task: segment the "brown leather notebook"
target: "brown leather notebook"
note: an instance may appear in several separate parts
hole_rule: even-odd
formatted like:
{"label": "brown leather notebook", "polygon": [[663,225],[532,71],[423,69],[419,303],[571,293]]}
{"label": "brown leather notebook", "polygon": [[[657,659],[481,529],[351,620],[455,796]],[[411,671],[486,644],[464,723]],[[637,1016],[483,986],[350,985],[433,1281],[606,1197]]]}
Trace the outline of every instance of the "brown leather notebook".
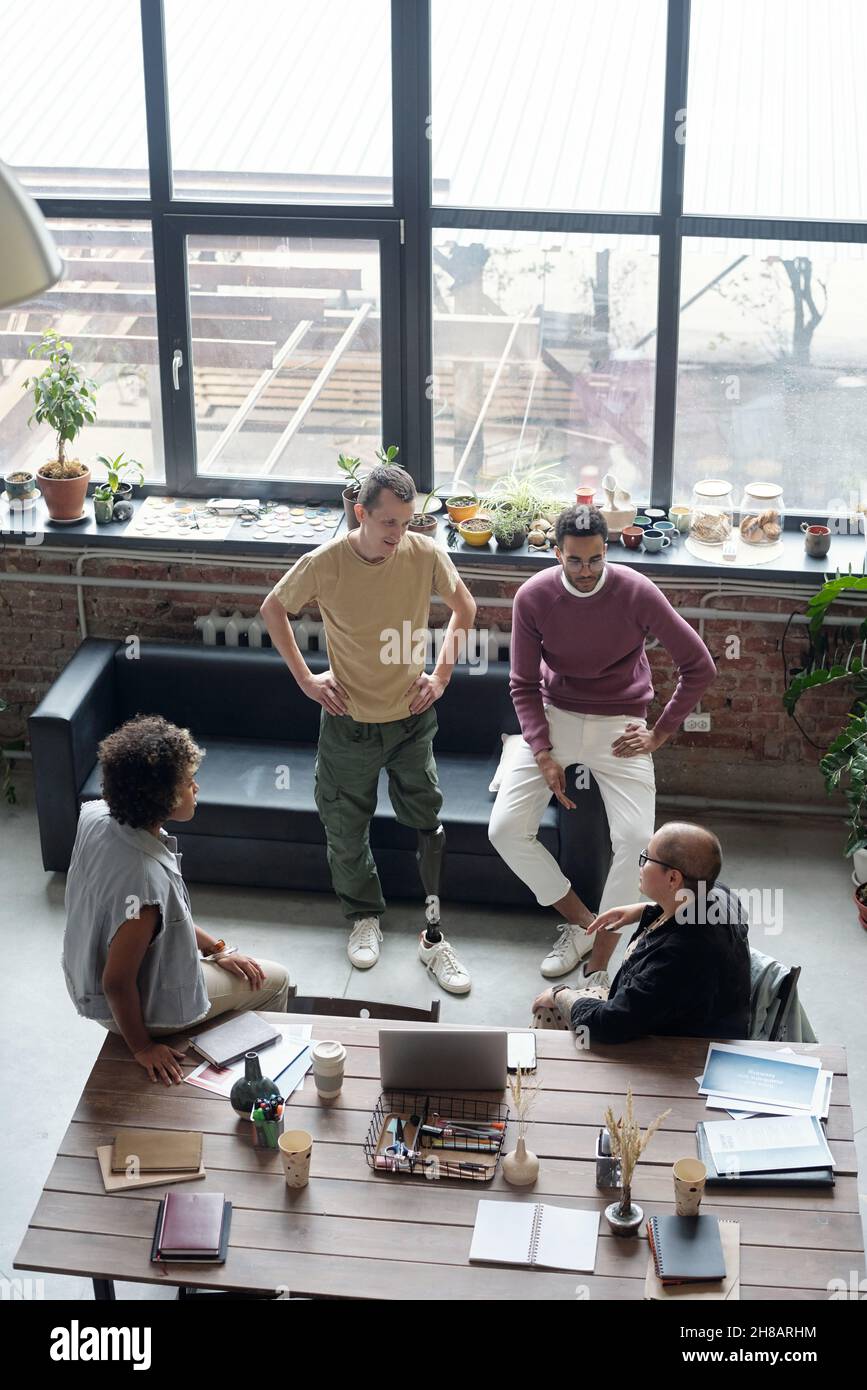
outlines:
{"label": "brown leather notebook", "polygon": [[159,1130],[155,1129],[126,1129],[117,1132],[112,1151],[111,1169],[113,1173],[138,1172],[165,1172],[198,1171],[202,1162],[202,1134],[197,1132]]}

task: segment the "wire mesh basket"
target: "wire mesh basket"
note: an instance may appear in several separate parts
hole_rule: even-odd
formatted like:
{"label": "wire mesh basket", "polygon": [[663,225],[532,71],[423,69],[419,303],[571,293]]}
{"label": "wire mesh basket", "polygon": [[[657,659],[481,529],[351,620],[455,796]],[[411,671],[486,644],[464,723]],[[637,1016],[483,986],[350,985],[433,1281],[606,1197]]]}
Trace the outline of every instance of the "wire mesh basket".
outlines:
{"label": "wire mesh basket", "polygon": [[473,1098],[433,1095],[404,1091],[385,1091],[379,1096],[364,1142],[365,1155],[369,1166],[377,1172],[435,1179],[489,1182],[495,1174],[506,1136],[509,1108],[503,1103]]}

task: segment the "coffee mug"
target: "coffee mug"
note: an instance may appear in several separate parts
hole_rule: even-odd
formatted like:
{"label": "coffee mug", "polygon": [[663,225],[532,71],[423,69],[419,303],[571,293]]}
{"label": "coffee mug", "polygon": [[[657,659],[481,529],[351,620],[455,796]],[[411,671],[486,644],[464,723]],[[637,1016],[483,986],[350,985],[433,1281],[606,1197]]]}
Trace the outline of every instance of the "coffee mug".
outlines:
{"label": "coffee mug", "polygon": [[803,522],[800,528],[804,534],[805,540],[805,549],[808,555],[815,558],[823,557],[827,555],[830,548],[831,534],[829,527],[821,525]]}
{"label": "coffee mug", "polygon": [[646,551],[650,553],[657,553],[668,547],[672,544],[670,537],[665,535],[659,530],[652,528],[644,531],[644,546]]}
{"label": "coffee mug", "polygon": [[685,505],[673,505],[669,510],[668,516],[670,521],[675,525],[679,533],[684,533],[688,532],[690,523],[690,513],[691,509]]}
{"label": "coffee mug", "polygon": [[663,508],[648,508],[644,514],[649,518],[654,526],[656,526],[660,520],[664,519],[666,514]]}
{"label": "coffee mug", "polygon": [[298,1130],[285,1132],[279,1136],[277,1142],[280,1153],[286,1183],[289,1188],[302,1188],[308,1185],[313,1141],[308,1132]]}
{"label": "coffee mug", "polygon": [[653,526],[653,522],[645,513],[640,515],[637,515],[633,524],[643,530],[648,529]]}
{"label": "coffee mug", "polygon": [[675,1206],[676,1214],[682,1216],[697,1216],[704,1193],[708,1169],[702,1161],[692,1158],[683,1158],[675,1162],[672,1169],[675,1193]]}
{"label": "coffee mug", "polygon": [[338,1041],[324,1040],[313,1044],[311,1053],[313,1065],[314,1083],[320,1100],[326,1103],[332,1103],[339,1095],[343,1084],[345,1063],[347,1055],[345,1047]]}
{"label": "coffee mug", "polygon": [[654,529],[659,531],[668,536],[673,540],[677,534],[677,528],[674,522],[667,520],[660,520],[655,523]]}
{"label": "coffee mug", "polygon": [[642,528],[636,525],[623,528],[621,535],[622,544],[627,548],[634,550],[639,549],[645,534]]}

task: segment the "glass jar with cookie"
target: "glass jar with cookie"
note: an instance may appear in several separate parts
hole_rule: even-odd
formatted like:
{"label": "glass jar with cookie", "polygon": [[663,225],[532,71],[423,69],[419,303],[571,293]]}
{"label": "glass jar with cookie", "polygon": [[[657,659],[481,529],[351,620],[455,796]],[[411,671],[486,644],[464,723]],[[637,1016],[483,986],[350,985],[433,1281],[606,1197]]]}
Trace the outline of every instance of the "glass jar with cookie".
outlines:
{"label": "glass jar with cookie", "polygon": [[731,537],[733,529],[733,496],[731,483],[722,479],[704,479],[695,483],[691,502],[689,534],[692,539],[705,545],[722,545]]}
{"label": "glass jar with cookie", "polygon": [[745,486],[738,510],[740,519],[739,528],[741,538],[745,543],[753,545],[766,545],[775,544],[781,539],[785,516],[782,484],[766,482],[751,482]]}

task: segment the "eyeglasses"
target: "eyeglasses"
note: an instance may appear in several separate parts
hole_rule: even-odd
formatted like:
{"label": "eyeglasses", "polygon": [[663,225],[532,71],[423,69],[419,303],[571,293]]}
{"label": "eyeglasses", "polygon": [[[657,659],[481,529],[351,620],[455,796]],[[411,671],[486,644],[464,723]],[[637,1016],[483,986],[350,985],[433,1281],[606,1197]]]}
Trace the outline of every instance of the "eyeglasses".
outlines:
{"label": "eyeglasses", "polygon": [[589,562],[577,561],[574,557],[570,557],[569,564],[572,569],[580,567],[581,572],[586,567],[591,573],[596,574],[600,573],[605,563],[605,556],[593,557]]}
{"label": "eyeglasses", "polygon": [[649,856],[646,851],[642,851],[639,855],[638,859],[639,867],[643,867],[648,862],[653,862],[678,872],[683,873],[679,868],[664,861],[660,861]]}

